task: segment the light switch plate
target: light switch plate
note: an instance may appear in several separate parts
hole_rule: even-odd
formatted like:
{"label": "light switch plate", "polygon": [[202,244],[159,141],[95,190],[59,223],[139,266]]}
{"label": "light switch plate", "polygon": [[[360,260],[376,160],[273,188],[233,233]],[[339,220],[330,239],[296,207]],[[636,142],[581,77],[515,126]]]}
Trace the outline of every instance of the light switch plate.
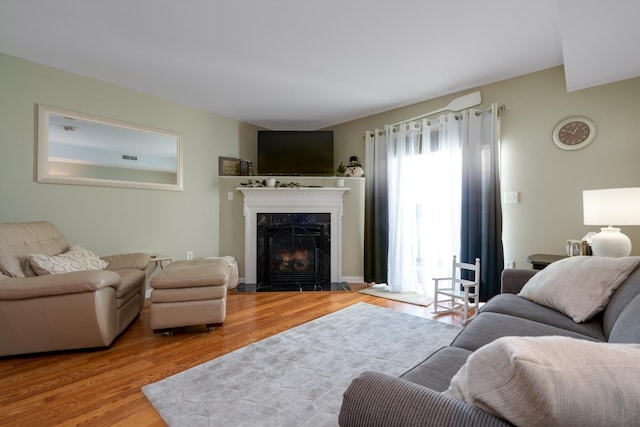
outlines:
{"label": "light switch plate", "polygon": [[509,192],[504,192],[503,199],[504,204],[518,204],[519,202],[519,192],[517,191],[513,191]]}

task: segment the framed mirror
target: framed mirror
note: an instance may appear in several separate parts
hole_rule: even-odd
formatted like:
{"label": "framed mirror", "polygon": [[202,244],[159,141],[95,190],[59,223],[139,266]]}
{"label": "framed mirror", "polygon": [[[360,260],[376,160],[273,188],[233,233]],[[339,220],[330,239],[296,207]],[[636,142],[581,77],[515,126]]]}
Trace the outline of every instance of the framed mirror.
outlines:
{"label": "framed mirror", "polygon": [[182,191],[182,141],[181,135],[163,130],[123,122],[38,104],[38,182],[52,183]]}

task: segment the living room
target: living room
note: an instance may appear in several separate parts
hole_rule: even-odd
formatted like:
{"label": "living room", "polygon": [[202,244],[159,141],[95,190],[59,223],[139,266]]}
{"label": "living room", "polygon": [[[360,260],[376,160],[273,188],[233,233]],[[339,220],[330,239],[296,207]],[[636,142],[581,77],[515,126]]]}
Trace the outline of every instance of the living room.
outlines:
{"label": "living room", "polygon": [[[218,157],[229,157],[255,160],[257,155],[256,133],[262,127],[190,106],[26,60],[0,52],[0,87],[0,127],[4,134],[0,142],[0,222],[50,221],[60,228],[69,242],[82,244],[100,255],[127,252],[142,252],[166,255],[178,260],[193,252],[196,257],[229,255],[239,260],[240,277],[244,277],[244,257],[242,201],[240,192],[232,202],[227,198],[236,182],[218,177]],[[503,239],[505,259],[512,260],[517,268],[531,268],[526,258],[533,253],[563,254],[566,239],[580,239],[595,227],[584,226],[582,215],[582,191],[588,189],[636,186],[638,181],[635,159],[640,157],[640,125],[636,119],[640,114],[640,78],[636,77],[574,91],[567,91],[564,65],[556,64],[547,68],[477,86],[330,126],[334,132],[336,165],[352,156],[364,159],[363,132],[441,108],[455,98],[473,90],[481,91],[484,107],[493,102],[505,105],[500,127],[502,158],[501,181],[502,191],[518,191],[520,203],[503,206]],[[37,104],[44,104],[179,132],[183,138],[184,190],[178,192],[37,183],[36,178]],[[585,149],[574,151],[560,150],[552,141],[552,130],[562,119],[576,115],[588,117],[597,124],[597,139]],[[355,280],[363,277],[362,232],[354,231],[355,237],[346,239],[349,246],[343,251],[342,274]],[[627,226],[624,231],[634,243],[633,254],[640,254],[640,228]],[[134,338],[143,335],[141,328],[135,328]]]}
{"label": "living room", "polygon": [[[47,219],[63,229],[69,241],[83,243],[99,254],[138,251],[184,259],[188,250],[197,256],[229,255],[244,259],[242,232],[244,222],[237,209],[242,199],[240,193],[233,202],[228,202],[226,182],[218,178],[218,156],[255,159],[257,127],[9,56],[1,55],[4,83],[2,127],[7,130],[2,142],[4,151],[11,154],[2,157],[2,196],[1,217],[4,222],[19,222],[43,219],[43,208]],[[505,259],[515,260],[515,266],[526,268],[528,255],[535,253],[563,254],[566,239],[579,239],[594,228],[583,225],[582,218],[582,190],[635,185],[636,171],[633,160],[640,150],[635,141],[639,127],[633,119],[640,111],[636,99],[640,91],[640,78],[635,78],[569,93],[565,89],[563,66],[552,68],[476,88],[481,91],[484,100],[497,101],[506,106],[501,122],[502,190],[520,192],[520,203],[504,206],[504,241]],[[74,104],[73,108],[130,122],[181,130],[184,138],[184,191],[178,192],[41,184],[34,181],[36,107],[39,103],[54,105]],[[364,159],[364,146],[361,135],[364,131],[442,107],[459,94],[447,96],[342,124],[333,127],[336,160],[348,159],[351,154]],[[561,151],[552,143],[551,132],[558,122],[571,115],[588,116],[598,124],[598,138],[587,150]],[[355,250],[344,251],[343,276],[362,277],[363,262]],[[633,242],[640,238],[640,231],[632,226],[626,230]]]}

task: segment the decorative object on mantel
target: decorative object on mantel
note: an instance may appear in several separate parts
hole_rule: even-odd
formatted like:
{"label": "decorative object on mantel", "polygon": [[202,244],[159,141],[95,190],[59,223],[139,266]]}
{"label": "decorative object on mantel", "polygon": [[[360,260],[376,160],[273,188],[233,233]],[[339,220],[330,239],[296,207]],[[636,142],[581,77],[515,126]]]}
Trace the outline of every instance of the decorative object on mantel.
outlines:
{"label": "decorative object on mantel", "polygon": [[[304,186],[296,182],[283,183],[279,181],[275,181],[274,185],[266,185],[268,184],[266,179],[260,180],[249,179],[249,180],[240,184],[241,186],[250,187],[255,187],[276,188],[280,187],[293,188],[304,188],[309,186]],[[274,179],[273,177],[268,179]]]}
{"label": "decorative object on mantel", "polygon": [[241,160],[240,165],[240,175],[243,176],[253,176],[254,174],[254,169],[253,162],[246,160]]}
{"label": "decorative object on mantel", "polygon": [[336,170],[337,174],[337,176],[344,176],[346,171],[346,168],[343,162],[340,162]]}
{"label": "decorative object on mantel", "polygon": [[241,159],[236,158],[224,157],[219,157],[219,176],[241,176]]}
{"label": "decorative object on mantel", "polygon": [[240,158],[219,157],[219,176],[254,176],[253,164],[251,161],[239,159]]}
{"label": "decorative object on mantel", "polygon": [[359,162],[357,156],[351,156],[349,161],[349,165],[346,169],[345,176],[358,177],[363,177],[364,175],[364,171]]}

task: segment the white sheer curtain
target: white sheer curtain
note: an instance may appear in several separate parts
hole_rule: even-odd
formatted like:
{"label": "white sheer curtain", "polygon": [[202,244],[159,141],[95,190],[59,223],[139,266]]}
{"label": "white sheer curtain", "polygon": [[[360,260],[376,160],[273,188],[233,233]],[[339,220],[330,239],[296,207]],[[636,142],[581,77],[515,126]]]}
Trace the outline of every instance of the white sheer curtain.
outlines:
{"label": "white sheer curtain", "polygon": [[450,113],[435,119],[404,123],[397,127],[386,126],[389,218],[388,274],[387,281],[389,292],[415,292],[428,295],[433,293],[431,278],[448,274],[452,255],[459,255],[460,248],[461,188],[462,171],[461,130],[454,114]]}

